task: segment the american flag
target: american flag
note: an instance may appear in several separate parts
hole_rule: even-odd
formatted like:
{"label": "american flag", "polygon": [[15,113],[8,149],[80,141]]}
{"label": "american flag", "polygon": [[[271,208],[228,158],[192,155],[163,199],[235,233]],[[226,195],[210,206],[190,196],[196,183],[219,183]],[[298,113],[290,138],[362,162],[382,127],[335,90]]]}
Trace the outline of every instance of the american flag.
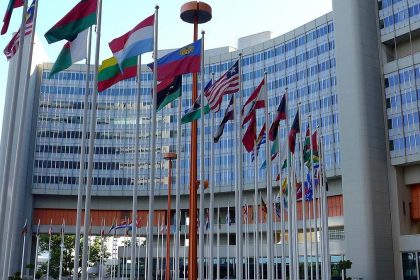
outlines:
{"label": "american flag", "polygon": [[[11,40],[8,44],[4,50],[4,54],[5,54],[8,60],[10,60],[16,53],[19,48],[20,34],[20,28],[19,31],[14,34]],[[35,13],[36,3],[37,0],[33,0],[33,1],[30,7],[28,8],[26,17],[25,30],[25,36],[32,34],[33,30],[33,26]]]}
{"label": "american flag", "polygon": [[238,61],[236,61],[228,71],[223,75],[209,88],[204,93],[208,101],[211,110],[216,113],[220,110],[221,105],[223,96],[227,94],[231,94],[235,93],[239,91],[239,72]]}

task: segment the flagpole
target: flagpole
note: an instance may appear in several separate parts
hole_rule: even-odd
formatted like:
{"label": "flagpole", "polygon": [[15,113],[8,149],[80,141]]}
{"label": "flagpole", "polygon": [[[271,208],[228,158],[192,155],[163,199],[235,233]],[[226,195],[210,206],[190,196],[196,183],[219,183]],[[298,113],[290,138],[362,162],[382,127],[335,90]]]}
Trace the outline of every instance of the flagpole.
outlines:
{"label": "flagpole", "polygon": [[205,225],[204,212],[204,166],[204,132],[205,128],[204,115],[204,78],[204,36],[205,32],[203,30],[201,33],[202,37],[201,46],[201,99],[200,103],[201,103],[200,131],[200,174],[199,197],[200,201],[199,208],[199,260],[199,279],[202,280],[204,279],[204,268],[205,264],[204,251],[204,229]]}
{"label": "flagpole", "polygon": [[24,260],[25,256],[25,249],[26,241],[27,227],[27,218],[25,221],[25,226],[26,228],[24,228],[23,237],[23,244],[22,253],[21,264],[20,277],[23,279]]}
{"label": "flagpole", "polygon": [[155,7],[154,40],[153,63],[154,78],[153,79],[153,93],[151,110],[152,114],[151,119],[152,119],[151,136],[151,146],[150,179],[149,200],[148,213],[149,211],[148,222],[149,226],[147,234],[148,268],[148,274],[147,278],[152,280],[153,264],[152,260],[153,256],[153,229],[154,207],[154,199],[155,177],[156,146],[156,115],[157,93],[157,73],[158,39],[158,13],[159,7],[157,4]]}
{"label": "flagpole", "polygon": [[238,103],[235,107],[237,108],[238,112],[236,113],[237,117],[236,127],[237,139],[237,170],[235,178],[236,180],[235,196],[236,228],[236,277],[241,279],[243,275],[242,271],[243,269],[243,244],[242,237],[243,231],[242,220],[242,211],[241,207],[242,199],[242,172],[243,168],[242,151],[242,131],[241,127],[242,123],[242,115],[241,111],[242,101],[242,53],[239,53],[239,73],[240,71],[239,79],[239,83],[240,87],[238,97]]}
{"label": "flagpole", "polygon": [[228,214],[227,212],[228,217],[227,226],[228,224],[227,233],[227,279],[229,280],[230,278],[230,244],[230,209],[229,200],[228,203]]}
{"label": "flagpole", "polygon": [[[15,125],[15,119],[17,108],[17,104],[19,93],[20,78],[25,34],[26,16],[28,4],[28,0],[23,0],[23,8],[19,33],[19,42],[18,55],[16,64],[16,68],[14,76],[14,81],[12,99],[10,104],[11,108],[9,123],[11,128],[7,136],[5,154],[4,166],[2,174],[3,174],[1,189],[0,218],[0,225],[4,226],[6,219],[5,220],[6,212],[6,203],[9,196],[6,194],[10,191],[12,193],[12,199],[17,195],[13,195],[17,192],[15,185],[11,184],[11,190],[9,190],[9,182],[10,168],[12,149],[14,134],[12,129]],[[6,240],[5,247],[2,246],[4,238],[4,234],[5,230],[0,230],[0,248],[2,252],[5,252],[4,257],[2,279],[7,279],[9,271],[9,254],[11,242],[7,242],[8,236],[12,237],[10,232],[6,232]],[[26,110],[22,106],[21,116]],[[18,137],[19,137],[22,128],[20,126]],[[13,204],[10,204],[10,209],[12,209]],[[9,220],[9,225],[13,222]],[[7,227],[10,229],[14,227]],[[16,158],[15,161],[19,161]],[[17,148],[19,148],[18,144]]]}
{"label": "flagpole", "polygon": [[[216,279],[221,279],[220,270],[220,226],[221,228],[220,221],[220,208],[218,204],[217,213],[218,228],[217,231],[217,247],[216,245],[217,262],[216,266],[217,274]],[[212,183],[212,187],[214,187],[213,185]]]}
{"label": "flagpole", "polygon": [[[134,280],[135,276],[136,256],[136,249],[137,225],[137,216],[138,202],[137,200],[138,196],[137,192],[139,175],[138,177],[139,159],[139,134],[140,116],[141,94],[141,55],[138,55],[137,60],[137,97],[136,116],[135,139],[135,152],[134,175],[133,195],[132,208],[132,218],[131,253],[131,265],[130,280]],[[154,108],[151,109],[154,110]]]}
{"label": "flagpole", "polygon": [[[184,236],[184,240],[183,257],[183,279],[185,280],[186,278],[186,249],[187,245],[186,247],[187,233],[187,226],[185,223]],[[186,214],[185,215],[186,217]]]}
{"label": "flagpole", "polygon": [[[90,125],[89,151],[88,162],[88,168],[85,201],[84,229],[84,235],[86,235],[86,225],[88,225],[90,218],[91,191],[92,185],[94,148],[96,124],[96,109],[97,105],[98,85],[98,76],[99,54],[100,48],[101,30],[102,8],[102,0],[98,0],[98,7],[96,33],[95,65],[94,68],[94,91],[92,97],[92,107]],[[83,238],[82,265],[82,280],[86,280],[88,276],[87,275],[87,266],[88,244],[88,238]]]}
{"label": "flagpole", "polygon": [[83,112],[82,135],[80,155],[79,177],[79,181],[77,201],[76,225],[75,242],[74,272],[73,276],[73,280],[77,280],[78,278],[79,263],[80,247],[81,225],[82,207],[83,199],[84,173],[86,141],[86,135],[88,115],[89,104],[90,78],[89,80],[90,72],[91,54],[92,34],[92,27],[89,27],[88,43],[86,64],[87,66],[86,76],[85,91]]}
{"label": "flagpole", "polygon": [[34,269],[33,278],[34,280],[36,279],[36,275],[38,263],[38,259],[39,245],[39,235],[40,219],[39,219],[37,228],[36,237],[36,243],[35,252]]}
{"label": "flagpole", "polygon": [[[163,280],[163,268],[164,252],[164,231],[165,227],[164,226],[164,221],[162,217],[162,224],[161,231],[162,229],[161,240],[161,255],[160,272],[160,280]],[[166,230],[167,232],[167,229]]]}
{"label": "flagpole", "polygon": [[[276,258],[277,252],[277,219],[277,215],[278,214],[274,215],[274,236],[275,236],[273,241],[274,245],[273,254],[273,261],[274,259],[276,260],[274,264],[274,268],[275,270],[274,275],[275,279],[278,279],[278,263]],[[273,199],[273,207],[274,209],[274,205],[275,201],[273,197]]]}
{"label": "flagpole", "polygon": [[320,154],[322,157],[322,161],[320,160],[322,164],[323,168],[321,173],[323,180],[323,186],[321,190],[322,200],[323,218],[322,216],[323,222],[323,237],[324,245],[325,271],[325,275],[328,280],[330,277],[330,257],[329,252],[328,219],[327,199],[326,192],[326,178],[324,162],[324,150],[322,145],[322,141],[321,139],[320,150]]}
{"label": "flagpole", "polygon": [[[303,151],[304,147],[303,146],[304,144],[302,138],[302,133],[299,132],[299,141],[300,147],[299,151],[300,165],[301,189],[302,195],[302,219],[303,229],[302,227],[303,232],[304,246],[303,244],[304,250],[303,255],[304,261],[304,280],[308,280],[308,276],[307,255],[307,240],[306,219],[306,192],[304,184],[304,164]],[[299,123],[300,121],[301,122],[301,117],[300,102],[298,105],[299,119]],[[301,123],[298,126],[301,127]]]}
{"label": "flagpole", "polygon": [[[148,277],[148,270],[149,266],[148,263],[150,262],[147,256],[148,256],[148,248],[147,244],[149,241],[146,237],[146,244],[145,255],[146,255],[145,259],[145,263],[144,270],[145,268],[144,275],[144,280],[151,279],[149,278]],[[148,226],[149,228],[148,219],[148,215],[147,213],[146,222],[146,232],[148,232]]]}
{"label": "flagpole", "polygon": [[59,280],[62,280],[62,276],[63,262],[64,244],[64,233],[65,221],[63,220],[60,233],[61,237],[60,251],[59,268]]}
{"label": "flagpole", "polygon": [[51,218],[49,232],[48,250],[48,256],[47,265],[46,280],[49,280],[50,262],[51,258],[51,239],[52,231],[51,233],[52,229],[52,220]]}
{"label": "flagpole", "polygon": [[[254,220],[254,237],[256,240],[258,236],[257,232],[258,226],[258,156],[257,145],[254,144],[254,197],[254,216],[256,217]],[[255,242],[255,254],[254,271],[255,279],[260,279],[259,276],[260,275],[259,270],[259,258],[260,260],[259,251],[259,242]]]}
{"label": "flagpole", "polygon": [[[316,254],[315,263],[315,273],[316,275],[314,279],[319,280],[318,253],[318,248],[317,227],[317,219],[316,202],[316,198],[317,188],[316,188],[314,176],[315,176],[314,171],[314,161],[313,159],[314,155],[313,150],[314,148],[312,138],[312,131],[310,131],[311,139],[310,137],[311,159],[311,170],[312,190],[313,194],[312,195],[312,203],[313,221],[314,225],[315,247],[315,256]],[[318,151],[318,167],[320,170],[319,153],[319,148]],[[311,125],[312,125],[312,120],[311,116],[309,116],[309,120]],[[318,179],[318,190],[320,187],[320,183]],[[311,271],[311,276],[312,276],[312,272]],[[311,236],[312,238],[312,233]]]}
{"label": "flagpole", "polygon": [[157,240],[156,251],[157,253],[156,257],[157,261],[156,264],[156,268],[155,279],[157,280],[158,279],[159,265],[159,251],[160,235],[160,212],[158,216],[157,234]]}
{"label": "flagpole", "polygon": [[[215,179],[215,175],[214,164],[215,166],[214,157],[214,144],[215,143],[211,144],[210,159],[211,164],[210,177],[210,198],[209,207],[210,211],[209,216],[210,223],[209,244],[209,259],[210,267],[208,276],[208,279],[214,279],[213,262],[213,257],[214,235],[214,199]],[[210,142],[212,142],[212,139],[215,132],[214,127],[214,114],[211,114],[211,133]],[[212,83],[214,80],[214,73],[212,73]],[[204,104],[202,102],[202,108],[204,108]]]}
{"label": "flagpole", "polygon": [[[285,233],[285,205],[285,199],[283,191],[283,181],[282,177],[280,177],[281,187],[280,201],[281,217],[281,244],[282,242],[281,251],[282,257],[281,262],[282,280],[286,280],[286,262]],[[281,171],[280,169],[280,173],[281,175]],[[287,181],[287,176],[286,179]]]}
{"label": "flagpole", "polygon": [[[260,245],[261,263],[261,278],[264,279],[264,273],[263,252],[263,226],[262,228],[263,220],[263,215],[261,212],[260,218],[261,216],[260,227],[260,241],[259,239]],[[262,196],[261,191],[259,194],[261,201]]]}
{"label": "flagpole", "polygon": [[[177,148],[176,171],[176,199],[175,205],[177,218],[176,221],[176,229],[180,232],[180,222],[181,218],[180,205],[180,191],[181,185],[180,181],[181,175],[181,170],[180,166],[181,162],[181,131],[182,131],[181,124],[182,100],[182,93],[178,100],[177,115]],[[176,234],[174,243],[175,243],[174,257],[175,261],[175,275],[174,280],[179,280],[179,273],[180,269],[179,264],[179,257],[180,239],[180,235]]]}

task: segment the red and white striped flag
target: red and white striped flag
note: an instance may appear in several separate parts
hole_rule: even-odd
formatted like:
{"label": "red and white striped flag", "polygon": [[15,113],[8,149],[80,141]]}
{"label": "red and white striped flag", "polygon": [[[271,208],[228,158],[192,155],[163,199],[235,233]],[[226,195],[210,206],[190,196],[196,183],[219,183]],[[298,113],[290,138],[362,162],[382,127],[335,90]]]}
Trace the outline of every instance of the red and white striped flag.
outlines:
{"label": "red and white striped flag", "polygon": [[[16,53],[19,48],[20,32],[20,28],[13,36],[9,43],[7,45],[4,50],[4,54],[5,54],[8,60],[10,60]],[[32,34],[33,30],[33,24],[35,12],[36,4],[36,0],[33,0],[32,4],[31,5],[28,9],[26,17],[25,30],[25,36]]]}
{"label": "red and white striped flag", "polygon": [[211,111],[215,112],[215,113],[219,111],[221,106],[223,96],[227,94],[231,94],[235,93],[239,91],[239,72],[238,61],[236,61],[228,71],[223,75],[209,88],[204,93],[208,101]]}

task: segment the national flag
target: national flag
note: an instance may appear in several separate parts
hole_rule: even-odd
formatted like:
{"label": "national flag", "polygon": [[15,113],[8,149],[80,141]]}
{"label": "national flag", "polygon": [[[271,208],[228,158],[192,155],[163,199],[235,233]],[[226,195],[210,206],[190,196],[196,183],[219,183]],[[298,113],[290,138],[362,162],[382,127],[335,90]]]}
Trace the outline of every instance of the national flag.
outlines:
{"label": "national flag", "polygon": [[272,141],[277,138],[279,124],[281,120],[286,120],[286,99],[287,91],[283,96],[281,101],[276,111],[277,113],[276,117],[272,124],[270,128],[269,135],[269,139]]}
{"label": "national flag", "polygon": [[[181,120],[181,123],[184,124],[197,120],[201,118],[201,111],[202,107],[201,104],[201,95],[199,95],[191,108],[187,110]],[[210,111],[209,105],[207,103],[204,108],[204,114],[208,114]]]}
{"label": "national flag", "polygon": [[[276,138],[272,144],[271,149],[271,161],[273,161],[276,157],[278,153],[279,149],[278,144],[278,138]],[[264,169],[266,166],[266,160],[264,160],[260,168],[260,169]]]}
{"label": "national flag", "polygon": [[[165,55],[157,61],[157,80],[161,81],[169,79],[182,74],[193,73],[200,72],[201,48],[201,39],[200,39],[190,44]],[[148,65],[153,71],[153,63],[149,63]]]}
{"label": "national flag", "polygon": [[28,226],[27,225],[27,220],[25,220],[25,223],[23,227],[22,228],[21,233],[22,235],[26,235]]}
{"label": "national flag", "polygon": [[261,90],[265,83],[265,79],[263,79],[248,99],[245,103],[242,109],[242,115],[244,115],[244,117],[242,125],[243,126],[253,118],[253,115],[257,109],[260,109],[265,107],[265,94],[261,94],[262,90]]}
{"label": "national flag", "polygon": [[256,116],[255,111],[246,131],[243,136],[242,141],[243,144],[248,153],[252,152],[254,148],[256,135]]}
{"label": "national flag", "polygon": [[313,197],[313,192],[312,181],[310,173],[308,171],[307,175],[305,183],[304,182],[305,188],[305,200],[307,201],[311,201]]}
{"label": "national flag", "polygon": [[36,231],[36,236],[39,236],[40,232],[40,219],[39,219]]}
{"label": "national flag", "polygon": [[296,200],[302,199],[302,184],[301,182],[297,182],[295,183],[296,191]]}
{"label": "national flag", "polygon": [[268,211],[267,209],[267,206],[264,200],[263,199],[262,195],[261,197],[261,209],[266,215]]}
{"label": "national flag", "polygon": [[230,213],[229,206],[227,211],[226,218],[226,223],[229,227],[231,224]]}
{"label": "national flag", "polygon": [[[20,42],[20,29],[15,33],[12,38],[6,46],[3,52],[6,56],[9,61],[17,52],[19,48]],[[28,9],[26,14],[25,29],[25,36],[32,34],[33,30],[33,23],[35,15],[35,11],[37,3],[36,0],[33,0],[32,4],[31,5]]]}
{"label": "national flag", "polygon": [[207,208],[205,220],[205,229],[208,230],[210,226],[209,213]]}
{"label": "national flag", "polygon": [[248,206],[245,202],[244,208],[243,206],[243,210],[244,222],[247,223],[248,223]]}
{"label": "national flag", "polygon": [[303,160],[305,164],[309,169],[311,165],[311,138],[309,125],[308,124],[306,131],[304,143],[303,148]]}
{"label": "national flag", "polygon": [[[262,145],[266,143],[266,135],[265,131],[266,129],[266,125],[264,124],[259,134],[259,135],[256,140],[256,146],[257,144],[256,152],[257,157],[259,152],[259,151]],[[255,158],[254,151],[254,149],[251,154],[251,158],[252,162],[253,162]]]}
{"label": "national flag", "polygon": [[154,25],[155,19],[154,15],[151,15],[135,26],[132,30],[117,38],[113,40],[108,44],[114,56],[117,60],[120,65],[127,59],[149,52],[153,51],[154,35]]}
{"label": "national flag", "polygon": [[87,57],[87,48],[88,30],[83,30],[85,31],[80,32],[73,41],[68,41],[64,46],[52,68],[49,77],[59,72],[68,68],[73,64]]}
{"label": "national flag", "polygon": [[5,34],[7,32],[10,22],[11,17],[13,12],[13,9],[16,8],[23,6],[24,2],[23,0],[9,0],[8,6],[5,13],[3,20],[3,25],[1,31],[1,35]]}
{"label": "national flag", "polygon": [[319,166],[319,156],[318,143],[317,141],[318,137],[317,130],[315,130],[311,137],[312,147],[312,157],[314,168],[318,168]]}
{"label": "national flag", "polygon": [[131,78],[136,77],[137,73],[137,58],[135,57],[128,59],[124,61],[121,68],[119,66],[117,61],[113,56],[103,61],[101,66],[99,67],[98,80],[98,92],[101,92],[122,80]]}
{"label": "national flag", "polygon": [[225,112],[224,117],[220,125],[219,125],[215,135],[214,136],[214,143],[218,143],[218,142],[220,138],[223,134],[224,128],[226,124],[229,120],[234,120],[234,101],[235,97],[233,96],[232,95],[228,106]]}
{"label": "national flag", "polygon": [[231,94],[235,93],[239,91],[239,61],[236,61],[225,74],[222,75],[209,89],[205,90],[205,96],[207,99],[211,110],[216,113],[220,110],[221,104],[222,104],[223,96],[227,94]]}
{"label": "national flag", "polygon": [[281,217],[281,208],[280,203],[274,203],[274,209],[276,214],[280,219]]}
{"label": "national flag", "polygon": [[182,95],[182,74],[171,79],[163,81],[160,81],[157,86],[157,98],[156,111],[163,109],[166,105],[170,103]]}
{"label": "national flag", "polygon": [[283,194],[284,195],[288,195],[287,180],[287,178],[286,178],[284,179],[283,180],[281,186],[281,191]]}
{"label": "national flag", "polygon": [[71,41],[82,31],[97,23],[96,22],[97,14],[97,0],[82,0],[48,31],[44,35],[48,43],[53,43],[65,39]]}
{"label": "national flag", "polygon": [[130,224],[125,220],[124,219],[121,223],[114,228],[116,230],[118,229],[131,228],[131,224]]}
{"label": "national flag", "polygon": [[299,111],[297,111],[291,128],[289,134],[288,138],[289,142],[289,149],[292,154],[294,154],[295,148],[296,138],[296,134],[300,132],[300,126],[299,115]]}

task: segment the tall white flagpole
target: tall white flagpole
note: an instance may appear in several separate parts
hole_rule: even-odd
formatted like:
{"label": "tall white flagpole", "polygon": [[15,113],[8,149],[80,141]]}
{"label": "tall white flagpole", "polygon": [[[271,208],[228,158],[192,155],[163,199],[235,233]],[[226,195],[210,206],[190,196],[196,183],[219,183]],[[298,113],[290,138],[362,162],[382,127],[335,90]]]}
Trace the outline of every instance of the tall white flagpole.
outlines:
{"label": "tall white flagpole", "polygon": [[202,30],[201,51],[201,102],[200,100],[201,106],[200,129],[200,174],[199,197],[199,252],[199,256],[198,275],[200,280],[204,280],[204,269],[205,265],[204,248],[205,239],[204,232],[205,223],[204,212],[204,163],[204,132],[205,128],[204,115],[204,61],[204,36],[205,32]]}
{"label": "tall white flagpole", "polygon": [[326,178],[324,160],[324,151],[322,143],[321,139],[320,148],[322,159],[322,163],[323,167],[321,175],[322,175],[323,186],[321,190],[321,193],[322,199],[321,199],[323,211],[322,210],[323,215],[322,220],[323,218],[323,237],[324,247],[325,269],[325,276],[328,280],[330,277],[331,273],[330,258],[329,249],[328,216],[327,202],[326,187]]}
{"label": "tall white flagpole", "polygon": [[[134,176],[133,194],[132,209],[132,218],[131,253],[131,267],[130,280],[134,280],[135,276],[136,260],[136,248],[137,226],[137,215],[138,201],[137,192],[139,176],[138,174],[139,162],[139,137],[140,116],[141,94],[141,55],[138,55],[137,64],[137,96],[136,117],[135,140],[135,153]],[[154,108],[151,109],[154,110]]]}
{"label": "tall white flagpole", "polygon": [[36,275],[38,263],[39,244],[39,234],[40,220],[39,218],[36,234],[36,243],[35,252],[34,269],[33,278],[34,280],[36,279]]}
{"label": "tall white flagpole", "polygon": [[[144,278],[145,280],[149,279],[148,276],[148,271],[149,265],[148,267],[149,260],[147,256],[148,256],[148,248],[147,243],[146,244],[145,255],[146,255],[145,259],[145,263],[144,270],[145,268],[144,274]],[[146,227],[146,232],[148,232],[148,228],[149,226],[148,221],[149,223],[148,219],[148,215],[147,214]],[[149,241],[146,237],[146,242],[147,242],[149,242]]]}
{"label": "tall white flagpole", "polygon": [[[270,147],[269,143],[270,143],[269,137],[266,137],[266,163],[267,161],[266,170],[267,197],[268,214],[267,220],[268,218],[267,227],[267,279],[273,279],[273,206],[272,183],[271,156]],[[269,106],[267,76],[267,72],[264,73],[265,84],[264,88],[265,92],[265,109],[266,131],[268,131],[269,116],[268,109]]]}
{"label": "tall white flagpole", "polygon": [[[292,170],[292,158],[290,150],[290,147],[288,139],[288,135],[286,137],[287,155],[286,159],[287,191],[288,213],[288,242],[289,264],[289,275],[290,279],[294,279],[295,275],[294,270],[293,237],[293,208],[292,201],[293,201],[292,197],[293,193],[291,170]],[[289,120],[288,106],[288,102],[286,99],[286,130],[288,134],[290,131]]]}
{"label": "tall white flagpole", "polygon": [[[180,182],[181,174],[181,170],[180,166],[181,162],[181,140],[182,130],[181,123],[182,101],[182,93],[178,100],[177,115],[177,147],[176,170],[176,199],[175,206],[176,210],[175,211],[177,216],[176,223],[176,229],[180,232],[181,225],[180,222],[181,218],[180,203],[180,196],[181,180]],[[175,248],[174,253],[175,267],[174,272],[175,270],[175,275],[174,280],[178,280],[179,278],[180,265],[179,264],[180,256],[179,258],[180,238],[180,234],[175,234],[175,239],[174,244]]]}
{"label": "tall white flagpole", "polygon": [[151,148],[150,177],[149,200],[148,213],[149,211],[148,222],[149,226],[147,234],[147,249],[148,253],[147,257],[149,261],[148,262],[148,273],[147,277],[149,280],[152,279],[153,267],[153,229],[154,207],[154,199],[155,177],[156,145],[156,110],[155,110],[157,102],[157,66],[158,44],[158,11],[159,7],[157,4],[155,7],[154,40],[153,63],[153,73],[154,71],[153,80],[153,94],[151,110],[152,112],[151,120],[152,118],[151,137]]}
{"label": "tall white flagpole", "polygon": [[227,229],[227,247],[226,245],[227,251],[227,279],[229,280],[230,278],[230,211],[229,200],[228,203],[228,208],[227,216],[228,214]]}
{"label": "tall white flagpole", "polygon": [[[159,271],[160,271],[160,280],[163,280],[163,272],[164,262],[163,264],[164,256],[164,236],[165,230],[164,232],[165,227],[164,226],[164,221],[162,217],[162,224],[161,231],[162,229],[161,238],[161,259]],[[168,228],[165,229],[168,230]]]}
{"label": "tall white flagpole", "polygon": [[79,265],[80,247],[81,225],[82,212],[83,196],[83,188],[85,184],[84,179],[85,160],[86,138],[86,134],[88,119],[89,102],[90,82],[89,76],[90,76],[91,51],[92,37],[92,26],[89,29],[88,41],[87,54],[86,64],[87,68],[86,74],[85,91],[83,113],[82,134],[80,152],[79,181],[77,201],[76,225],[75,242],[75,246],[74,269],[73,280],[77,280],[78,278]]}
{"label": "tall white flagpole", "polygon": [[[310,132],[310,138],[311,160],[311,170],[312,192],[312,213],[313,219],[314,229],[315,257],[316,255],[315,262],[315,280],[319,280],[318,256],[318,249],[317,228],[317,222],[316,201],[316,197],[317,189],[315,184],[314,163],[313,157],[314,159],[313,148],[314,150],[312,139],[312,129]],[[318,168],[320,168],[319,155],[319,148],[318,151]],[[312,119],[310,115],[309,117],[309,122],[311,126],[312,124]],[[311,280],[312,280],[313,276],[313,272],[311,269]],[[320,182],[318,182],[318,189],[320,185]],[[312,232],[311,234],[311,240],[312,238]],[[311,248],[312,250],[312,246],[311,244]],[[312,253],[311,251],[311,255],[312,257]],[[311,263],[311,267],[312,269],[312,265]],[[312,240],[311,243],[312,245]]]}
{"label": "tall white flagpole", "polygon": [[49,232],[48,250],[48,256],[47,265],[46,280],[49,280],[50,263],[51,257],[51,246],[52,224],[52,220],[51,218]]}
{"label": "tall white flagpole", "polygon": [[[186,271],[186,249],[187,245],[186,247],[187,233],[187,226],[185,223],[184,236],[184,240],[183,257],[183,278],[184,280],[187,279],[186,274],[187,276]],[[186,217],[186,214],[185,215]]]}
{"label": "tall white flagpole", "polygon": [[243,168],[242,151],[242,112],[241,114],[242,98],[242,52],[239,55],[239,84],[240,88],[237,94],[239,96],[235,99],[239,100],[235,106],[237,110],[236,117],[236,125],[237,147],[237,154],[236,158],[237,164],[236,180],[235,197],[235,202],[236,241],[236,277],[241,279],[243,275],[243,243],[242,239],[243,229],[242,221],[243,223],[241,206],[242,200],[242,172]]}
{"label": "tall white flagpole", "polygon": [[[88,165],[87,181],[86,188],[84,225],[85,237],[86,235],[86,225],[88,225],[90,221],[90,214],[91,194],[93,171],[94,144],[95,140],[96,120],[96,113],[98,90],[98,76],[99,56],[100,48],[101,30],[102,8],[102,0],[98,0],[98,7],[96,33],[95,65],[94,68],[94,91],[92,97],[92,108],[90,124],[90,129]],[[82,266],[82,280],[86,280],[88,276],[87,272],[88,244],[88,238],[83,238]]]}
{"label": "tall white flagpole", "polygon": [[23,243],[22,252],[21,265],[20,276],[23,280],[24,267],[25,251],[26,242],[27,228],[27,218],[25,221],[23,236]]}
{"label": "tall white flagpole", "polygon": [[[209,217],[210,222],[209,235],[209,261],[210,267],[208,275],[208,279],[214,279],[213,262],[213,258],[214,236],[214,200],[215,178],[215,173],[214,168],[215,164],[214,159],[214,149],[213,136],[215,132],[214,123],[214,114],[211,114],[211,132],[210,141],[211,145],[210,158],[211,165],[210,176],[210,195],[209,212],[210,210]],[[212,81],[214,81],[214,73],[212,73]]]}
{"label": "tall white flagpole", "polygon": [[[5,153],[5,157],[1,187],[0,218],[0,224],[4,228],[6,212],[6,205],[9,189],[12,188],[11,193],[16,192],[14,184],[9,184],[10,167],[12,150],[12,146],[15,141],[13,141],[15,123],[15,119],[17,108],[17,104],[19,93],[19,89],[21,73],[22,60],[24,43],[26,18],[28,4],[28,0],[23,0],[23,8],[19,33],[19,47],[18,49],[16,66],[14,76],[14,84],[11,105],[10,119],[8,121],[10,125],[10,130],[7,136]],[[2,245],[4,237],[8,238],[9,232],[3,229],[4,230],[0,230],[0,249],[3,253],[4,258],[3,261],[3,268],[2,279],[6,279],[9,275],[9,260],[10,242],[5,241],[5,251]],[[25,108],[22,108],[22,113],[25,112]],[[10,229],[14,227],[6,227]],[[20,133],[18,135],[19,138]]]}
{"label": "tall white flagpole", "polygon": [[220,226],[221,228],[220,221],[220,208],[218,204],[217,213],[217,221],[218,225],[217,232],[217,240],[216,249],[217,261],[216,268],[217,272],[216,279],[221,279],[220,270]]}
{"label": "tall white flagpole", "polygon": [[[254,220],[254,239],[257,241],[258,239],[258,160],[257,149],[257,145],[254,145],[254,151],[253,149],[254,155],[254,205],[253,209],[255,219]],[[260,279],[259,274],[260,276],[259,263],[260,256],[259,253],[259,243],[260,242],[255,242],[254,246],[255,248],[255,252],[254,271],[255,279]]]}
{"label": "tall white flagpole", "polygon": [[[302,215],[303,233],[303,237],[304,243],[303,247],[304,251],[303,254],[304,254],[303,258],[304,262],[304,280],[308,280],[308,273],[307,252],[307,239],[306,218],[306,199],[305,195],[306,193],[304,183],[304,160],[303,156],[304,146],[304,142],[302,138],[303,137],[301,132],[299,132],[299,136],[300,150],[299,148],[300,155],[299,153],[300,161],[300,173],[301,181],[302,203]],[[300,121],[299,127],[301,127],[301,115],[300,104],[298,105],[299,115],[299,123]]]}
{"label": "tall white flagpole", "polygon": [[[275,214],[274,217],[274,229],[273,250],[273,260],[275,260],[274,265],[275,272],[274,275],[275,279],[278,279],[278,269],[277,252],[277,218],[277,214]],[[273,202],[273,206],[274,204],[276,202]],[[275,201],[274,198],[273,201]]]}
{"label": "tall white flagpole", "polygon": [[65,222],[63,219],[63,221],[60,232],[61,240],[60,247],[60,251],[59,268],[59,280],[62,280],[63,261],[64,245],[64,232]]}
{"label": "tall white flagpole", "polygon": [[157,238],[156,253],[157,251],[156,259],[157,259],[155,272],[155,279],[157,280],[158,278],[158,273],[160,268],[159,259],[159,252],[160,234],[160,213],[158,217],[157,234]]}
{"label": "tall white flagpole", "polygon": [[[264,265],[263,258],[264,260],[263,249],[263,225],[262,227],[263,221],[263,215],[261,212],[260,218],[261,216],[260,227],[260,241],[259,239],[260,244],[260,248],[261,264],[261,278],[264,279]],[[260,201],[262,196],[262,195],[260,192]]]}

